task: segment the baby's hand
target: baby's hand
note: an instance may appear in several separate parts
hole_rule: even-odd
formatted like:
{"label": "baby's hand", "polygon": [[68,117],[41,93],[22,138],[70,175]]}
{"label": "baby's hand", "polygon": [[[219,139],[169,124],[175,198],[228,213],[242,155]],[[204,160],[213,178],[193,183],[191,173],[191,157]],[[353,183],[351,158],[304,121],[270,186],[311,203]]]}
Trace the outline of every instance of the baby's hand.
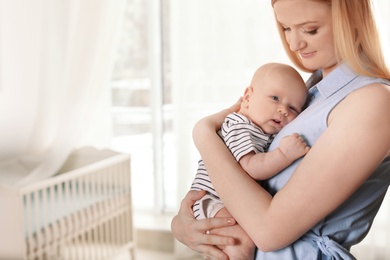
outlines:
{"label": "baby's hand", "polygon": [[293,134],[285,137],[281,139],[280,145],[279,148],[289,161],[293,161],[299,158],[304,155],[308,152],[310,148],[306,143],[304,139],[299,135],[299,134],[295,133]]}

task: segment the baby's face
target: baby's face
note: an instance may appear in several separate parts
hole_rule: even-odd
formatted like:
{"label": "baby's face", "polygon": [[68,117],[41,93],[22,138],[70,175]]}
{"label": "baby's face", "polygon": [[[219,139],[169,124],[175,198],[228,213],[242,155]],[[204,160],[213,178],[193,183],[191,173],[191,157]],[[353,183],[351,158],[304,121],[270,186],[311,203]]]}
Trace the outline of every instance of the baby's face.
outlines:
{"label": "baby's face", "polygon": [[265,133],[272,134],[278,133],[283,127],[297,117],[302,110],[306,100],[307,93],[306,88],[302,80],[295,77],[291,77],[287,74],[280,75],[275,75],[271,78],[266,78],[261,81],[261,86],[257,86],[255,81],[252,85],[253,91],[249,96],[244,114],[263,130]]}

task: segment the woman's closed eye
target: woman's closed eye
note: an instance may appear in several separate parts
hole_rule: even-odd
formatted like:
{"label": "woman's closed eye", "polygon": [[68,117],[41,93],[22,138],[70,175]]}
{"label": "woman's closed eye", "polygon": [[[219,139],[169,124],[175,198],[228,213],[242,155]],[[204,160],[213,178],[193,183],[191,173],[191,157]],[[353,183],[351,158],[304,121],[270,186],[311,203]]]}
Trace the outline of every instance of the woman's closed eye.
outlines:
{"label": "woman's closed eye", "polygon": [[303,32],[306,34],[313,35],[317,34],[318,30],[319,29],[307,30],[303,29]]}

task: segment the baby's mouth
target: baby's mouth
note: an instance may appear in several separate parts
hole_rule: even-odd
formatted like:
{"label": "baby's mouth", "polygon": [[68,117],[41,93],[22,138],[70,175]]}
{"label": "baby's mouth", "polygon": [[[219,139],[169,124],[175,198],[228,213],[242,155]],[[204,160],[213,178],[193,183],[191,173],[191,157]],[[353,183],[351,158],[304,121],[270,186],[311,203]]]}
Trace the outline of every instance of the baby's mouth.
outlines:
{"label": "baby's mouth", "polygon": [[283,127],[282,122],[281,120],[276,119],[272,119],[272,120],[275,124],[281,128]]}

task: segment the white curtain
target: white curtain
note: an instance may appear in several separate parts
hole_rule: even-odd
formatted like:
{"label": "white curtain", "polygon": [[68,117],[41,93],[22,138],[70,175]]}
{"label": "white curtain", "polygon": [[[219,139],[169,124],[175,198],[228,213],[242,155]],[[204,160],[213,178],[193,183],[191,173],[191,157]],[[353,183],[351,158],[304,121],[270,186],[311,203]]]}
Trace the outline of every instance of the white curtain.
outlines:
{"label": "white curtain", "polygon": [[[125,0],[37,0],[33,1],[21,0],[0,0],[0,81],[0,183],[4,185],[20,186],[53,175],[60,167],[72,149],[86,140],[87,128],[96,116],[92,115],[107,103],[108,85],[113,62],[113,57],[117,28],[123,15]],[[106,123],[109,113],[101,114],[101,121]],[[108,131],[109,124],[102,124],[98,127],[105,127]]]}

